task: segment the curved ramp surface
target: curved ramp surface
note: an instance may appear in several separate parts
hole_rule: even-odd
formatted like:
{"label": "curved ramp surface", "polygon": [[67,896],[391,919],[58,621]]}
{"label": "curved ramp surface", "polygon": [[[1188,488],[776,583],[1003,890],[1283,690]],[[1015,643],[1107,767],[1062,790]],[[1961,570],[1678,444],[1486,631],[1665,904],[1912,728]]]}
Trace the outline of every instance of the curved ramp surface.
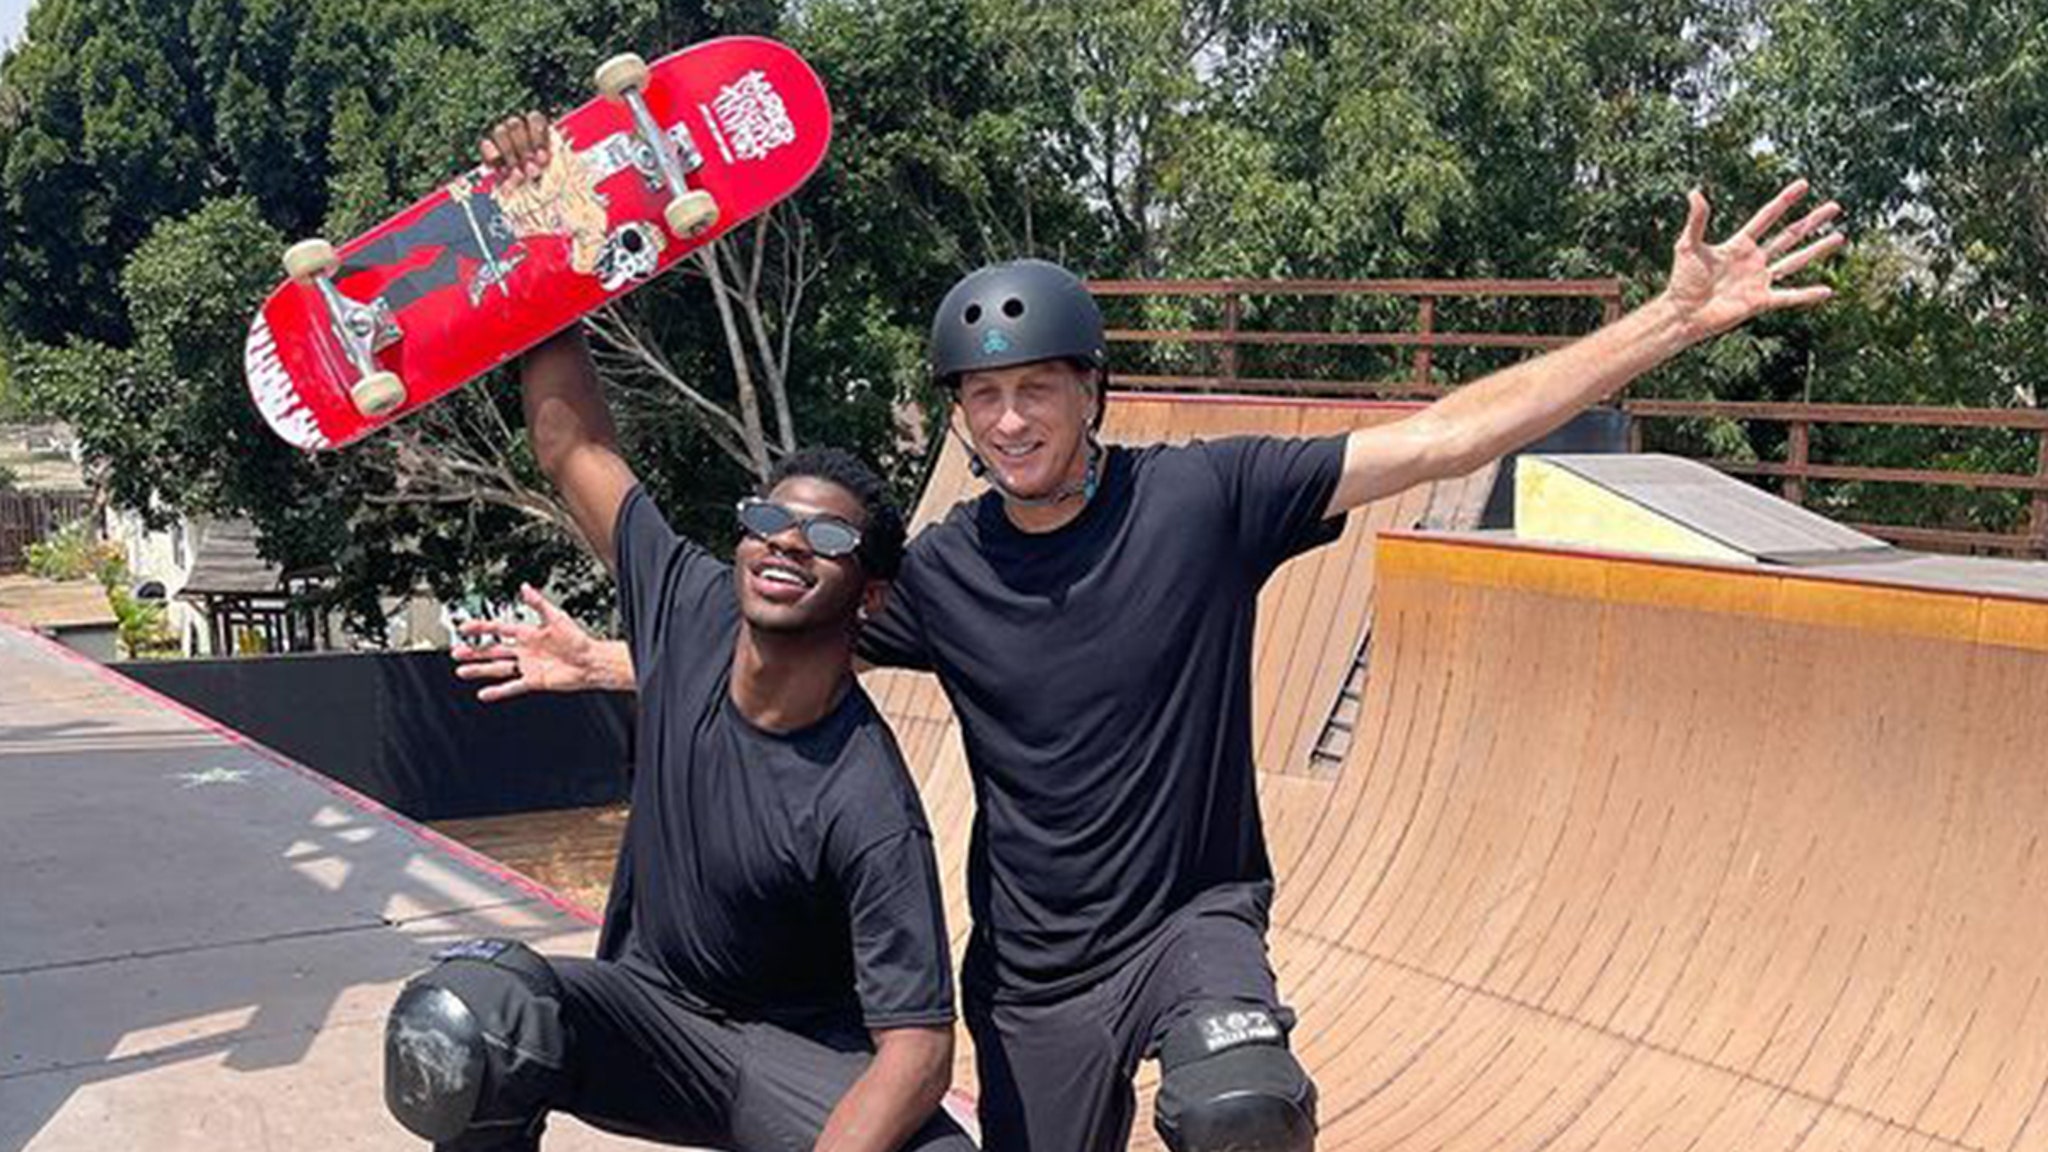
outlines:
{"label": "curved ramp surface", "polygon": [[2048,1149],[2048,960],[2041,829],[2048,824],[2048,603],[1423,537],[1381,544],[1373,674],[1360,744],[1317,808],[1282,841],[1274,959],[1303,1019],[1297,1043],[1324,1088],[1325,1148]]}
{"label": "curved ramp surface", "polygon": [[[1341,541],[1284,567],[1263,594],[1254,687],[1262,803],[1280,886],[1271,946],[1282,989],[1302,1017],[1294,1041],[1322,1089],[1323,1149],[2048,1149],[2048,848],[2048,602],[1881,585],[1793,571],[1690,565],[1405,533],[1464,504],[1455,486],[1406,494],[1356,514]],[[867,677],[919,775],[944,859],[956,940],[968,927],[961,877],[973,803],[953,716],[930,677],[888,671]],[[1112,407],[1111,438],[1137,441],[1244,432],[1311,434],[1391,418],[1390,408],[1121,397]],[[957,448],[944,455],[918,515],[926,521],[974,489]],[[1144,1100],[1133,1147],[1157,1149]]]}

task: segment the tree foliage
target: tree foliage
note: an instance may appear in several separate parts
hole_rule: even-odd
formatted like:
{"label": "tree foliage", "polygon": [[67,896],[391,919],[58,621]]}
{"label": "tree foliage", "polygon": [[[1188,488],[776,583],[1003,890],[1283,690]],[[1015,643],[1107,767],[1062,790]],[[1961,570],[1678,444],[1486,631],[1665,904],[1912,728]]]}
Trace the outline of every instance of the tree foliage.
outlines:
{"label": "tree foliage", "polygon": [[[1845,203],[1858,248],[1830,274],[1841,295],[1823,312],[1772,318],[1687,356],[1641,385],[1670,395],[1983,405],[2036,404],[2048,332],[2048,11],[2039,0],[1527,0],[1036,0],[548,0],[38,0],[24,41],[0,65],[0,343],[12,391],[77,424],[97,474],[124,506],[250,514],[287,567],[324,565],[366,619],[379,596],[424,584],[449,595],[531,580],[601,587],[552,512],[519,436],[516,391],[500,381],[434,407],[399,434],[311,460],[263,433],[239,385],[241,333],[290,237],[355,233],[467,164],[478,134],[501,114],[580,101],[593,64],[616,50],[654,51],[731,31],[789,39],[824,75],[837,113],[831,159],[773,227],[731,241],[733,280],[762,268],[765,340],[797,440],[845,442],[882,457],[908,494],[921,476],[897,439],[903,405],[928,400],[918,365],[929,308],[956,276],[986,261],[1037,253],[1098,276],[1620,276],[1638,300],[1660,286],[1688,187],[1708,189],[1724,232],[1766,192],[1799,171]],[[620,313],[652,359],[619,373],[613,399],[633,461],[683,526],[715,541],[751,467],[703,410],[737,398],[736,368],[702,276],[677,275],[634,295]],[[1921,465],[2024,469],[2027,443],[1907,431],[1839,429],[1815,447]],[[1665,439],[1697,449],[1766,457],[1783,449],[1771,432],[1685,426]],[[1963,525],[2010,522],[2015,501],[1911,495],[1921,512]],[[1324,326],[1355,318],[1325,304],[1262,302],[1247,323]],[[1837,485],[1823,494],[1848,514],[1907,516],[1906,494]],[[503,480],[471,491],[435,485],[422,460],[474,461]],[[1463,318],[1475,327],[1537,322],[1531,304]],[[1153,320],[1187,320],[1159,300]]]}

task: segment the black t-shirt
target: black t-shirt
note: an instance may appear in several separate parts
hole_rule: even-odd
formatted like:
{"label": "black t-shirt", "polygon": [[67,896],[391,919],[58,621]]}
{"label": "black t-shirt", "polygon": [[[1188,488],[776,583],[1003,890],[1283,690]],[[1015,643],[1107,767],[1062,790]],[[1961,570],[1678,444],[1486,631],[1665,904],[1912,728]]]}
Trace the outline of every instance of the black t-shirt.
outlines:
{"label": "black t-shirt", "polygon": [[1094,981],[1180,911],[1195,905],[1240,905],[1263,923],[1272,878],[1257,806],[1251,735],[1251,659],[1258,591],[1281,562],[1339,535],[1343,520],[1323,516],[1341,473],[1345,439],[1246,438],[1109,451],[1099,491],[1075,521],[1038,536],[1017,530],[994,493],[958,506],[913,541],[886,611],[863,632],[862,655],[875,663],[936,671],[960,719],[978,804],[969,862],[969,895],[975,919],[966,972],[970,986],[1007,1001],[1055,997]]}
{"label": "black t-shirt", "polygon": [[778,735],[751,725],[730,699],[730,668],[740,621],[732,568],[673,532],[649,497],[637,488],[621,508],[616,533],[621,610],[636,669],[640,707],[631,811],[607,910],[600,955],[642,970],[702,1009],[722,1015],[791,1023],[827,1020],[878,1028],[950,1023],[954,1008],[947,939],[928,824],[892,734],[862,689],[853,685],[832,713],[801,731]]}

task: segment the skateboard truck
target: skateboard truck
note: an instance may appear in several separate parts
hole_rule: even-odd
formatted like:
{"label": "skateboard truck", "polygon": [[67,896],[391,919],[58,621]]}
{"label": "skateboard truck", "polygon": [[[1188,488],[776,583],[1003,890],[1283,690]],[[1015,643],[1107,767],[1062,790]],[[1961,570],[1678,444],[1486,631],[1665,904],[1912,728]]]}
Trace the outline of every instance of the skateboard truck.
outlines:
{"label": "skateboard truck", "polygon": [[[651,192],[659,192],[667,186],[660,168],[656,151],[641,142],[639,131],[636,127],[607,136],[585,152],[584,157],[591,166],[594,179],[600,182],[612,175],[628,169],[634,170],[642,176]],[[676,149],[683,173],[687,176],[704,167],[705,162],[686,126],[679,123],[670,127],[667,134]]]}
{"label": "skateboard truck", "polygon": [[335,288],[332,278],[340,263],[331,243],[318,238],[301,241],[286,251],[282,260],[287,274],[294,282],[315,288],[320,295],[334,331],[359,378],[350,388],[351,401],[364,416],[378,417],[400,406],[407,395],[398,374],[377,367],[373,353],[397,341],[398,330],[383,303],[367,304],[347,299]]}
{"label": "skateboard truck", "polygon": [[719,209],[709,192],[689,187],[674,141],[659,127],[641,94],[649,74],[649,67],[639,55],[628,53],[609,59],[596,70],[595,85],[604,96],[625,102],[632,115],[642,147],[651,151],[662,178],[673,197],[663,211],[668,228],[680,238],[687,239],[699,235],[717,224]]}

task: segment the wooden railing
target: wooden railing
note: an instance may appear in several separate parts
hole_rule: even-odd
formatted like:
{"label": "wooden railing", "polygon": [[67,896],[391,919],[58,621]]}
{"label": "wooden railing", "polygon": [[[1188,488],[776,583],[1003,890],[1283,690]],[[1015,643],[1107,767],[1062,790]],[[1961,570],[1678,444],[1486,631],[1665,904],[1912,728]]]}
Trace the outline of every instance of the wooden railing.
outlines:
{"label": "wooden railing", "polygon": [[[1959,487],[1972,490],[2017,491],[2030,493],[2027,527],[2024,533],[1993,533],[1858,522],[1852,526],[1886,540],[1910,546],[2048,556],[2048,410],[1713,402],[1631,399],[1621,406],[1635,419],[1631,432],[1640,448],[1643,420],[1678,419],[1713,419],[1782,424],[1786,429],[1786,458],[1782,463],[1717,459],[1704,461],[1731,474],[1779,478],[1783,497],[1794,503],[1806,503],[1808,481],[1847,481]],[[1812,462],[1812,429],[1818,425],[1905,426],[2002,430],[2030,435],[2036,442],[2034,473],[2028,474],[1874,467]]]}
{"label": "wooden railing", "polygon": [[[1197,298],[1215,302],[1220,313],[1220,326],[1207,329],[1110,328],[1109,343],[1211,346],[1217,351],[1215,371],[1201,374],[1113,373],[1112,384],[1127,389],[1246,390],[1384,397],[1434,397],[1453,386],[1438,377],[1435,352],[1440,349],[1500,349],[1540,351],[1568,344],[1584,332],[1545,333],[1442,330],[1438,323],[1438,303],[1448,298],[1534,298],[1587,300],[1598,306],[1597,323],[1608,323],[1620,315],[1622,283],[1618,280],[1219,280],[1101,280],[1088,283],[1097,297]],[[1346,331],[1276,331],[1242,327],[1247,298],[1362,297],[1405,298],[1413,303],[1413,323],[1396,330]],[[1361,347],[1410,348],[1404,376],[1373,380],[1270,378],[1240,372],[1242,349],[1275,346],[1311,348]]]}
{"label": "wooden railing", "polygon": [[[1131,358],[1112,355],[1112,385],[1128,389],[1268,392],[1386,398],[1431,398],[1456,387],[1436,355],[1442,349],[1503,349],[1536,352],[1566,344],[1583,334],[1446,330],[1440,323],[1439,304],[1447,300],[1541,298],[1589,301],[1597,306],[1597,323],[1612,322],[1622,311],[1622,285],[1620,280],[1106,280],[1089,282],[1090,289],[1110,309],[1123,298],[1177,298],[1204,302],[1218,318],[1214,328],[1113,328],[1106,334],[1111,345],[1213,348],[1211,372],[1152,373],[1115,370]],[[1623,402],[1639,438],[1642,420],[1705,418],[1781,424],[1786,428],[1787,450],[1783,463],[1728,460],[1706,461],[1732,474],[1778,479],[1786,499],[1806,503],[1809,482],[1844,481],[1960,487],[1977,491],[2016,491],[2030,494],[2026,532],[2004,533],[1881,524],[1855,524],[1875,536],[1909,546],[2048,557],[2048,410],[1703,402],[1632,399]],[[1839,424],[2005,430],[2037,439],[2036,468],[2032,474],[1952,471],[1816,463],[1810,458],[1814,426]],[[1410,322],[1383,330],[1282,331],[1244,326],[1248,300],[1310,297],[1374,297],[1411,302]],[[1244,371],[1245,350],[1275,348],[1408,348],[1401,375],[1378,379],[1331,379],[1302,374],[1278,377]]]}
{"label": "wooden railing", "polygon": [[0,492],[0,573],[15,573],[26,568],[26,547],[42,540],[65,524],[88,515],[94,510],[93,498],[87,493],[27,491],[23,492]]}

